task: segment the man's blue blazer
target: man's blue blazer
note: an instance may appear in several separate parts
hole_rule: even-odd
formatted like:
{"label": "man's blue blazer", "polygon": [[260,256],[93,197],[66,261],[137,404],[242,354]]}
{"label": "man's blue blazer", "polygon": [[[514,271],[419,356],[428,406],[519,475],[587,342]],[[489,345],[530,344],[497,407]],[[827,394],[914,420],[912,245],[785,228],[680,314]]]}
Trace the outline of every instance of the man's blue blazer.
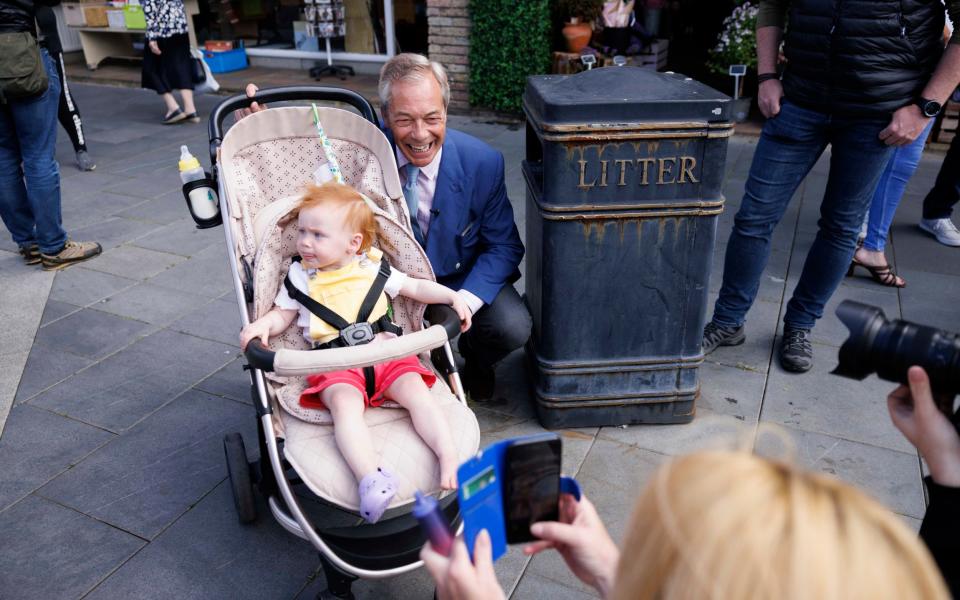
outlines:
{"label": "man's blue blazer", "polygon": [[[507,196],[504,175],[504,161],[501,154],[483,141],[459,131],[447,129],[445,137],[425,249],[439,283],[454,289],[466,289],[490,305],[504,285],[516,281],[520,275],[518,267],[525,251],[514,218],[512,207]],[[395,146],[391,131],[385,130],[391,144]]]}

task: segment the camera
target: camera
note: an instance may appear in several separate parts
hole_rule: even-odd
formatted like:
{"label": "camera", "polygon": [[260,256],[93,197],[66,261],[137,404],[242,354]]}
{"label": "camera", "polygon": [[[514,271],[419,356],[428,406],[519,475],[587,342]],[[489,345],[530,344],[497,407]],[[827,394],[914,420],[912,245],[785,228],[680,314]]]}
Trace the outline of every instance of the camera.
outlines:
{"label": "camera", "polygon": [[948,405],[938,401],[939,408],[950,417],[954,416],[953,404],[954,398],[960,391],[960,335],[935,328],[916,324],[901,320],[888,320],[880,308],[848,300],[841,302],[836,311],[837,316],[850,331],[850,335],[840,348],[838,367],[831,373],[859,380],[874,372],[882,379],[907,385],[908,368],[915,365],[922,367],[928,374],[935,396],[949,397]]}

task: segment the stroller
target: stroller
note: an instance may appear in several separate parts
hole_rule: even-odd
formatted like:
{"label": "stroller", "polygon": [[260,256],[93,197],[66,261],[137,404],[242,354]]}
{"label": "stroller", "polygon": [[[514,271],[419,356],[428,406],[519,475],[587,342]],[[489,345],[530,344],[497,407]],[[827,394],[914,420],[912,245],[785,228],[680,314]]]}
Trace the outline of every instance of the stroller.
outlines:
{"label": "stroller", "polygon": [[[364,415],[378,455],[398,475],[399,489],[381,521],[368,525],[358,516],[359,500],[355,478],[336,448],[329,412],[300,407],[298,400],[308,374],[367,366],[418,353],[423,363],[449,378],[452,391],[439,379],[430,392],[442,408],[462,461],[477,453],[480,432],[475,415],[467,407],[449,343],[459,332],[459,319],[449,306],[425,306],[400,296],[393,301],[394,320],[406,334],[381,343],[311,351],[295,323],[287,331],[271,339],[269,349],[253,340],[244,352],[251,372],[253,402],[258,418],[259,461],[249,462],[241,434],[229,433],[224,440],[228,472],[239,520],[245,524],[257,518],[254,486],[266,500],[270,511],[284,529],[310,542],[319,553],[327,585],[320,598],[352,598],[351,583],[358,578],[387,578],[419,568],[419,552],[426,540],[410,511],[416,489],[429,494],[439,492],[439,468],[434,454],[418,436],[406,411],[392,407],[368,408]],[[221,215],[197,222],[200,227],[214,226],[222,220],[242,322],[246,324],[269,311],[296,249],[296,218],[289,214],[302,190],[325,161],[326,152],[332,153],[345,181],[372,201],[378,226],[377,245],[393,266],[415,277],[434,279],[426,254],[414,240],[391,145],[379,129],[373,108],[363,97],[349,90],[317,87],[292,87],[261,91],[254,100],[261,103],[306,100],[346,103],[363,115],[339,108],[279,107],[243,118],[221,136],[223,120],[236,109],[247,107],[252,100],[241,95],[228,98],[214,110],[209,123],[211,162],[218,188]],[[440,498],[440,507],[455,530],[462,526],[455,493]],[[322,143],[314,118],[319,118],[328,143]],[[431,349],[440,364],[435,367],[428,360]],[[315,512],[328,522],[313,524]]]}

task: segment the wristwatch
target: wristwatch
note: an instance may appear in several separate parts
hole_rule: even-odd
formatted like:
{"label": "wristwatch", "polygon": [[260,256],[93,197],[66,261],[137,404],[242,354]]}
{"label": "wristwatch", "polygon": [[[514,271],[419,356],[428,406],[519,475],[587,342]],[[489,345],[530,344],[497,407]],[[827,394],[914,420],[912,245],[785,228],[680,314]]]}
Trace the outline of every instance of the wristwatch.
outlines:
{"label": "wristwatch", "polygon": [[942,109],[941,104],[933,100],[929,100],[921,97],[916,101],[916,104],[920,109],[923,115],[928,118],[936,117]]}

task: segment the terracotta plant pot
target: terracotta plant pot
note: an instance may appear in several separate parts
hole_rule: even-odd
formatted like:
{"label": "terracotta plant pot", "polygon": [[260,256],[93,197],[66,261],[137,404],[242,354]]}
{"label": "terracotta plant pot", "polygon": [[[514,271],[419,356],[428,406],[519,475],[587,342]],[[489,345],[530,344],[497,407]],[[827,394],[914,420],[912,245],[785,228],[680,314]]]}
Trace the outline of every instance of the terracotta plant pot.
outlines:
{"label": "terracotta plant pot", "polygon": [[580,23],[573,21],[565,24],[562,32],[567,44],[568,51],[572,53],[579,53],[590,41],[592,33],[592,29],[589,23]]}

